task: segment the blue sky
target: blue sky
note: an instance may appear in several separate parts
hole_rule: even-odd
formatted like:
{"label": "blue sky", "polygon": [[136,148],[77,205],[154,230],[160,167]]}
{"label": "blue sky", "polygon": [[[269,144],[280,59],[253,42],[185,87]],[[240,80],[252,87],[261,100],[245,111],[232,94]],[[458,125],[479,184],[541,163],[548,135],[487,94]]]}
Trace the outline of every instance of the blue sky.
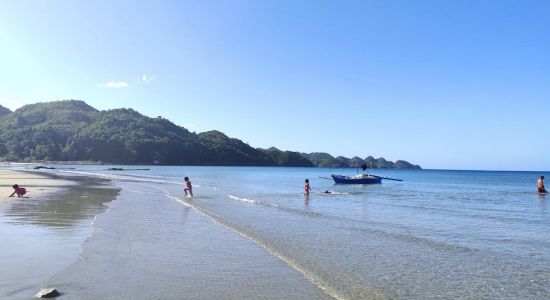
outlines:
{"label": "blue sky", "polygon": [[518,170],[550,170],[549,112],[550,82],[550,1],[228,1],[0,1],[0,104],[14,109],[28,103],[65,99],[81,99],[99,109],[131,107],[148,116],[163,116],[195,132],[217,129],[257,147],[270,147],[307,152],[322,151],[338,156],[383,156],[390,160],[404,159],[429,168]]}

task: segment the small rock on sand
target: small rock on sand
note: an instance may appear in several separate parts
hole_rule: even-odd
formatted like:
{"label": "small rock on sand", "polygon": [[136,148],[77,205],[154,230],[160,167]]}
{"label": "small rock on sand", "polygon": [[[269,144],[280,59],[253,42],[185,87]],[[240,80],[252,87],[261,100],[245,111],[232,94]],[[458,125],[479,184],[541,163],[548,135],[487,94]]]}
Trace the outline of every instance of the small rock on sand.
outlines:
{"label": "small rock on sand", "polygon": [[54,298],[60,295],[60,293],[54,288],[44,288],[40,290],[36,295],[37,298]]}

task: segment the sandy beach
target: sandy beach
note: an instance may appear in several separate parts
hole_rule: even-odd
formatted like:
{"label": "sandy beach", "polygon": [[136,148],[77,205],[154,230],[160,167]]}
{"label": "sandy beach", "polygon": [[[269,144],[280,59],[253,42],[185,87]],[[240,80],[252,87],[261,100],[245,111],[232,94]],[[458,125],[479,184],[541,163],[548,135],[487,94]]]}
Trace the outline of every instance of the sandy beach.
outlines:
{"label": "sandy beach", "polygon": [[[0,275],[0,298],[29,299],[43,287],[55,287],[61,292],[63,299],[210,299],[215,298],[238,299],[287,299],[296,296],[306,299],[329,299],[329,296],[299,273],[252,241],[243,238],[232,230],[215,222],[188,204],[183,205],[178,201],[179,185],[166,186],[155,179],[155,187],[141,180],[110,180],[98,177],[91,177],[57,171],[40,173],[7,171],[3,170],[4,190],[9,193],[13,179],[30,191],[39,190],[26,199],[10,198],[0,203],[0,243],[8,246],[0,249],[2,275]],[[175,189],[169,194],[164,188]]]}
{"label": "sandy beach", "polygon": [[[99,213],[106,209],[105,202],[113,200],[118,193],[118,189],[101,187],[105,180],[82,177],[65,177],[53,174],[30,171],[17,171],[2,169],[0,175],[0,242],[3,246],[0,250],[0,268],[3,272],[0,276],[0,299],[29,299],[41,288],[45,286],[47,280],[78,258],[82,243],[92,234],[91,220]],[[9,197],[14,183],[27,189],[27,198]]]}
{"label": "sandy beach", "polygon": [[18,196],[16,195],[12,198],[7,197],[14,191],[12,187],[15,183],[16,184],[27,189],[26,197],[42,197],[47,194],[52,192],[59,191],[61,188],[71,186],[76,184],[75,182],[61,179],[56,179],[46,176],[40,175],[33,173],[1,169],[0,170],[0,202],[12,200]]}

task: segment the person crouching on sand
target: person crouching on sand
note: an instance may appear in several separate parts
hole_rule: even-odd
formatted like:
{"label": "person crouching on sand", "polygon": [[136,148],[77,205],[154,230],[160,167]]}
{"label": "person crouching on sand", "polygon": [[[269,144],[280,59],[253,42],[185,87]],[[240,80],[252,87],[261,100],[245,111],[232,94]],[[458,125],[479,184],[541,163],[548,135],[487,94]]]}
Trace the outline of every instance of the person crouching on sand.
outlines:
{"label": "person crouching on sand", "polygon": [[309,179],[305,179],[304,192],[305,195],[309,195],[309,194],[311,190],[309,182]]}
{"label": "person crouching on sand", "polygon": [[26,193],[27,192],[25,188],[21,188],[16,184],[12,186],[14,190],[14,192],[8,197],[13,197],[16,193],[18,197],[23,197]]}
{"label": "person crouching on sand", "polygon": [[538,180],[538,192],[541,193],[547,193],[547,190],[546,192],[545,188],[543,180],[544,182],[544,176],[540,176],[540,178]]}
{"label": "person crouching on sand", "polygon": [[184,190],[186,196],[188,195],[187,192],[189,191],[190,196],[193,197],[192,188],[192,184],[188,177],[185,177],[184,179],[186,187]]}

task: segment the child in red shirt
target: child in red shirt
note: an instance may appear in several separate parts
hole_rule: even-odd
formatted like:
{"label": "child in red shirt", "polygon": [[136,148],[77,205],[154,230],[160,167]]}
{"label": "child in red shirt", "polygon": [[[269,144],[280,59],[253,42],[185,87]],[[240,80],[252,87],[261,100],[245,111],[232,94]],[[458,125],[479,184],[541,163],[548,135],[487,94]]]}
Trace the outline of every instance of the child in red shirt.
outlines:
{"label": "child in red shirt", "polygon": [[305,179],[304,192],[305,195],[309,195],[309,194],[311,190],[309,182],[309,179]]}
{"label": "child in red shirt", "polygon": [[14,190],[14,192],[8,197],[13,197],[16,193],[18,197],[23,197],[26,193],[26,189],[20,187],[16,184],[12,186]]}

